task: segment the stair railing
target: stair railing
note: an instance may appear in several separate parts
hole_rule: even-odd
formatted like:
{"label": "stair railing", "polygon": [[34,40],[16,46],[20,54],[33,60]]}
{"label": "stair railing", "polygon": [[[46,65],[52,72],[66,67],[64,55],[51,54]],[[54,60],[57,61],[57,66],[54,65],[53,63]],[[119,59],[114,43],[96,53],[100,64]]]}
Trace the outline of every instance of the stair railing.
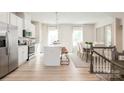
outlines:
{"label": "stair railing", "polygon": [[113,58],[112,59],[112,54],[115,49],[115,47],[92,47],[91,45],[91,58],[90,69],[90,73],[98,74],[102,74],[109,80],[114,80],[116,78],[120,78],[120,73],[123,72],[124,72],[124,66],[123,66],[112,60]]}

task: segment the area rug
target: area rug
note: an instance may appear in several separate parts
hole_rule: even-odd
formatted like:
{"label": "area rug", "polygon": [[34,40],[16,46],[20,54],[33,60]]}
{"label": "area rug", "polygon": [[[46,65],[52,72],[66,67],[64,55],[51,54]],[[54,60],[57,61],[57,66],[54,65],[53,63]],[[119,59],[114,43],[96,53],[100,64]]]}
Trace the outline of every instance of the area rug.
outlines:
{"label": "area rug", "polygon": [[86,63],[86,62],[81,60],[76,54],[69,54],[70,61],[73,62],[76,68],[89,68],[90,67],[90,63]]}

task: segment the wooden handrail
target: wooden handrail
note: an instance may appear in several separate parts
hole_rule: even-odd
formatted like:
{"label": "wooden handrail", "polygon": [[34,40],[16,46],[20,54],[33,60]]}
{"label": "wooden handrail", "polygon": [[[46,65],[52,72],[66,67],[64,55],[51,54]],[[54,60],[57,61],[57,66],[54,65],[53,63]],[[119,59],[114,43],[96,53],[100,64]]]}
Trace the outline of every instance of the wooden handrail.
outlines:
{"label": "wooden handrail", "polygon": [[111,47],[92,47],[92,49],[112,49],[116,47],[113,46]]}

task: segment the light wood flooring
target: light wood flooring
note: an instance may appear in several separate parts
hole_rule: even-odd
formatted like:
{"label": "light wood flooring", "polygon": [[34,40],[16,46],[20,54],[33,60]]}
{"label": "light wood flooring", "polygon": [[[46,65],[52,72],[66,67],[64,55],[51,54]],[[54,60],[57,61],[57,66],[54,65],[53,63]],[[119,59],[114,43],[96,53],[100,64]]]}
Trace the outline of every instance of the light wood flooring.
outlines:
{"label": "light wood flooring", "polygon": [[70,62],[70,65],[65,65],[58,67],[48,67],[44,66],[42,62],[43,60],[42,55],[38,55],[38,56],[32,59],[28,62],[24,64],[17,69],[13,72],[8,75],[2,79],[0,80],[5,81],[80,81],[80,80],[84,81],[85,80],[92,81],[96,80],[95,81],[99,80],[96,76],[95,74],[90,74],[89,72],[89,68],[76,68],[73,63],[74,62]]}

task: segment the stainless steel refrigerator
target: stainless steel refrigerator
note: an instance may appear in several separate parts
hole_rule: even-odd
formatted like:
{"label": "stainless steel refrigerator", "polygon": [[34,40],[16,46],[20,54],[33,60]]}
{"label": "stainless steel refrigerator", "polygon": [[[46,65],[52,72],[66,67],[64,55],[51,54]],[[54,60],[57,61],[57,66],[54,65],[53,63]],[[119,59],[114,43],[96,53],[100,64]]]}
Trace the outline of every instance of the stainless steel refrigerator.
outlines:
{"label": "stainless steel refrigerator", "polygon": [[0,78],[6,75],[17,68],[18,66],[18,36],[17,27],[12,25],[7,24],[0,22]]}

